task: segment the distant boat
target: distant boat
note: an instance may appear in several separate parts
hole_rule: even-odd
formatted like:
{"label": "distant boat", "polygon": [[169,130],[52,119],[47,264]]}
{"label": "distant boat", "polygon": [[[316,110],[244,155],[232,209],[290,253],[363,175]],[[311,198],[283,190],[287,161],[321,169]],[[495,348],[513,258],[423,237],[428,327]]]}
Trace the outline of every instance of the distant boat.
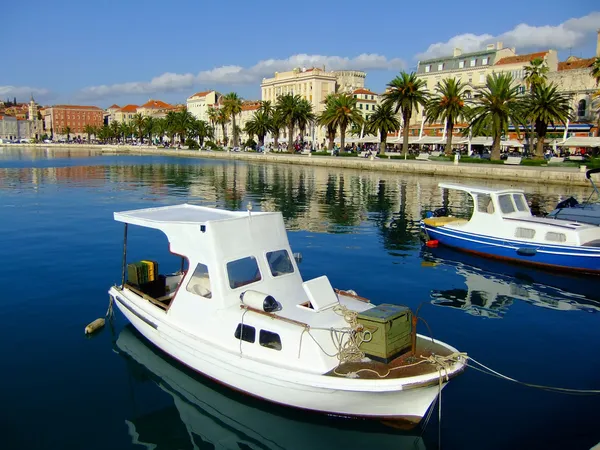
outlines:
{"label": "distant boat", "polygon": [[439,183],[441,188],[465,192],[472,201],[473,211],[469,220],[445,215],[437,216],[433,213],[421,221],[421,227],[428,240],[464,251],[488,257],[551,269],[600,275],[600,227],[569,221],[536,217],[532,215],[522,190],[516,189],[493,189],[455,184]]}
{"label": "distant boat", "polygon": [[[259,398],[292,407],[336,415],[371,418],[397,422],[398,426],[412,427],[419,423],[447,381],[464,370],[467,360],[448,344],[416,334],[412,312],[401,305],[375,305],[351,292],[334,290],[326,275],[304,282],[291,251],[281,213],[268,212],[230,211],[185,204],[114,213],[115,220],[125,223],[123,284],[110,288],[109,294],[126,318],[149,340],[165,352],[195,370],[227,386]],[[182,270],[174,274],[161,275],[155,262],[143,261],[126,265],[127,225],[135,225],[160,230],[168,237],[169,251],[182,257]],[[189,270],[183,268],[187,259]]]}
{"label": "distant boat", "polygon": [[[591,176],[593,174],[600,173],[600,168],[595,169],[591,169],[586,172],[586,177],[592,185],[592,191],[588,199],[584,203],[579,203],[575,198],[571,197],[557,204],[556,208],[546,216],[550,218],[573,221],[580,223],[586,223],[600,226],[600,192]],[[591,200],[595,193],[595,201]]]}
{"label": "distant boat", "polygon": [[386,427],[335,418],[320,418],[314,421],[309,415],[250,399],[201,377],[180,365],[139,336],[134,330],[127,326],[120,332],[115,345],[117,353],[127,360],[135,379],[150,379],[163,391],[172,397],[172,405],[151,410],[140,410],[139,405],[132,405],[136,415],[125,420],[133,443],[151,448],[193,448],[277,450],[327,450],[337,448],[355,448],[362,438],[378,448],[409,448],[413,450],[425,450],[425,443],[422,437]]}

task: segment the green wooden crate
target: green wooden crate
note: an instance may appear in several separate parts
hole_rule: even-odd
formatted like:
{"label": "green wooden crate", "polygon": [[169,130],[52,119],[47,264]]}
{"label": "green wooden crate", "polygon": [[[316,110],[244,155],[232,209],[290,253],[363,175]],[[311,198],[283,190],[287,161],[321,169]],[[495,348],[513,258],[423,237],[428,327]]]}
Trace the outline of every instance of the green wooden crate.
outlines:
{"label": "green wooden crate", "polygon": [[127,265],[127,278],[129,283],[133,285],[139,286],[149,281],[148,270],[148,265],[143,262],[135,262]]}
{"label": "green wooden crate", "polygon": [[359,347],[369,358],[387,363],[411,349],[412,341],[412,312],[408,307],[390,304],[382,304],[359,314],[357,320],[365,329],[371,332],[372,336],[369,342],[363,342]]}

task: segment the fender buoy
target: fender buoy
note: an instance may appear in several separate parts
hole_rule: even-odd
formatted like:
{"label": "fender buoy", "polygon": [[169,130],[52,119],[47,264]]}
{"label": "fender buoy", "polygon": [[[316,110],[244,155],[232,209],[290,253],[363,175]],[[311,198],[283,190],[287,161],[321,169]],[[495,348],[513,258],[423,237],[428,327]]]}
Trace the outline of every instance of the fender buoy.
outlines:
{"label": "fender buoy", "polygon": [[89,324],[85,327],[85,334],[91,334],[100,329],[105,325],[105,320],[104,318],[100,318],[95,320],[91,323]]}
{"label": "fender buoy", "polygon": [[437,240],[430,240],[426,241],[426,246],[430,248],[434,248],[438,247],[439,241]]}

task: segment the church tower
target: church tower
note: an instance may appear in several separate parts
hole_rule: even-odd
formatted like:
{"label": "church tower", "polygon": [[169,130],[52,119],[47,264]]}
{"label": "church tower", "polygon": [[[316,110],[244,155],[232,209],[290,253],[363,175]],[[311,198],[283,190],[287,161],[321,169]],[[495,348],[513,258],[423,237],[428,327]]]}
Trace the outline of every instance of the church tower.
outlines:
{"label": "church tower", "polygon": [[36,104],[32,95],[29,104],[28,111],[29,117],[28,117],[30,121],[36,121],[38,118],[38,109]]}

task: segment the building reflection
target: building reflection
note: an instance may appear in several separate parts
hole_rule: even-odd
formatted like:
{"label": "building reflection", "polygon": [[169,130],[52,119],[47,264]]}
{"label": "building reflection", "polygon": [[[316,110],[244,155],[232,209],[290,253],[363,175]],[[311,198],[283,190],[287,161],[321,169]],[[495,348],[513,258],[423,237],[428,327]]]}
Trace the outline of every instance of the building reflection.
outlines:
{"label": "building reflection", "polygon": [[[120,332],[115,344],[117,353],[126,358],[131,384],[132,417],[127,417],[125,422],[133,444],[151,450],[176,449],[297,449],[368,448],[422,450],[426,448],[424,440],[417,435],[405,433],[373,422],[338,418],[301,412],[253,399],[205,379],[179,364],[156,349],[128,325]],[[149,406],[144,400],[148,390],[147,381],[153,382],[170,397],[164,404]]]}
{"label": "building reflection", "polygon": [[584,277],[578,277],[548,272],[517,265],[513,265],[469,255],[447,248],[423,249],[421,256],[426,264],[434,266],[439,264],[454,267],[456,273],[464,278],[465,287],[431,291],[431,303],[438,306],[457,308],[471,315],[492,318],[502,318],[516,301],[523,301],[538,307],[564,311],[578,310],[588,312],[600,312],[600,296],[595,285],[598,281]]}

